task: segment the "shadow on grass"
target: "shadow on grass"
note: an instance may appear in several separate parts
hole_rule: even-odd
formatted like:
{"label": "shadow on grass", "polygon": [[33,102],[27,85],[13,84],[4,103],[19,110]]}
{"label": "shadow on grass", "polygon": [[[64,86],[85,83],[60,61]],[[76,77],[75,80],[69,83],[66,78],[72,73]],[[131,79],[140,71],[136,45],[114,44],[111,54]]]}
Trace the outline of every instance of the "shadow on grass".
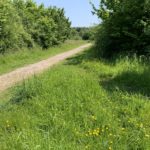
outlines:
{"label": "shadow on grass", "polygon": [[[112,92],[117,90],[121,90],[121,91],[130,93],[131,94],[140,94],[144,96],[150,97],[150,68],[148,68],[148,69],[141,73],[136,71],[130,71],[124,72],[113,78],[112,77],[104,78],[100,83],[106,90]],[[79,65],[84,61],[89,61],[96,60],[96,59],[101,61],[105,64],[111,66],[113,66],[118,62],[114,59],[109,59],[111,60],[103,59],[99,59],[95,52],[94,51],[94,47],[91,48],[73,57],[67,59],[67,60],[65,63],[65,65]]]}
{"label": "shadow on grass", "polygon": [[79,54],[76,55],[76,56],[66,59],[65,65],[78,65],[82,63],[83,61],[87,61],[91,60],[89,61],[93,60],[98,59],[98,58],[94,52],[94,48],[92,47],[88,49]]}
{"label": "shadow on grass", "polygon": [[133,71],[123,72],[123,73],[119,75],[114,78],[104,80],[99,83],[107,90],[111,92],[118,90],[120,90],[124,92],[127,92],[131,94],[140,94],[144,96],[150,97],[150,69],[148,69],[143,72],[144,73],[132,72]]}
{"label": "shadow on grass", "polygon": [[117,59],[116,58],[118,57],[114,58],[110,58],[108,59],[100,57],[96,50],[95,51],[95,47],[93,45],[92,47],[86,50],[81,53],[80,53],[75,56],[71,57],[67,59],[66,60],[65,65],[78,65],[82,63],[84,61],[88,61],[97,60],[101,61],[105,64],[108,65],[113,66],[117,63]]}

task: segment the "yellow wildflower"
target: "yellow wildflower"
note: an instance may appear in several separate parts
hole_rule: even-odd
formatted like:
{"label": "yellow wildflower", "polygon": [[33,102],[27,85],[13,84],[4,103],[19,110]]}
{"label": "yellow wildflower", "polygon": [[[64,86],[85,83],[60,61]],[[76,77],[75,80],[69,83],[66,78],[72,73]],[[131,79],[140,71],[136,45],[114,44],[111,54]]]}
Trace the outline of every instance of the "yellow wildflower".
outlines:
{"label": "yellow wildflower", "polygon": [[108,150],[112,150],[111,146],[110,148],[109,146]]}
{"label": "yellow wildflower", "polygon": [[141,122],[140,127],[141,128],[143,128],[143,124]]}
{"label": "yellow wildflower", "polygon": [[122,128],[122,131],[125,131],[125,128]]}
{"label": "yellow wildflower", "polygon": [[91,119],[95,121],[96,120],[97,120],[95,116],[91,116]]}
{"label": "yellow wildflower", "polygon": [[89,135],[92,135],[92,132],[90,132]]}
{"label": "yellow wildflower", "polygon": [[112,133],[110,133],[109,136],[112,136]]}
{"label": "yellow wildflower", "polygon": [[145,137],[149,138],[150,136],[150,135],[146,134]]}
{"label": "yellow wildflower", "polygon": [[86,144],[85,149],[88,149],[90,147],[87,145]]}

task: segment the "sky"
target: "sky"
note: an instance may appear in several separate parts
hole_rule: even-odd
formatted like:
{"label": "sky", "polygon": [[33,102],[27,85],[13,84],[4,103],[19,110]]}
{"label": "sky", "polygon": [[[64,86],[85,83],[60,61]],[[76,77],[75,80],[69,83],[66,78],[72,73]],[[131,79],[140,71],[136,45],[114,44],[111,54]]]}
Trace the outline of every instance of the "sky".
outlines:
{"label": "sky", "polygon": [[[69,18],[72,23],[72,26],[75,27],[87,27],[91,26],[100,22],[98,18],[94,15],[91,13],[92,9],[92,7],[89,3],[89,0],[34,0],[39,4],[43,3],[46,7],[51,6],[56,6],[60,8],[64,8],[65,10],[65,15]],[[96,5],[94,6],[98,6],[99,2],[99,0],[92,0],[92,2]]]}

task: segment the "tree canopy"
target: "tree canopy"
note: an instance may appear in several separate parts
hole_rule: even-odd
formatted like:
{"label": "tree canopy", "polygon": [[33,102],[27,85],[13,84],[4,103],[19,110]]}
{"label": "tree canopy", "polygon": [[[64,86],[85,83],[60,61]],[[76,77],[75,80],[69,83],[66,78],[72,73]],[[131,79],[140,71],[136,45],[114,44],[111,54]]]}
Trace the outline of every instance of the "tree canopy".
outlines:
{"label": "tree canopy", "polygon": [[70,28],[71,24],[68,18],[65,17],[65,14],[64,9],[57,8],[55,7],[51,7],[45,8],[43,4],[39,5],[38,5],[34,2],[31,0],[4,0],[6,1],[0,0],[0,53],[3,53],[9,49],[16,50],[23,47],[33,47],[34,45],[38,45],[42,47],[43,48],[47,48],[51,46],[56,45],[60,43],[65,41],[69,36],[70,32]]}
{"label": "tree canopy", "polygon": [[146,55],[150,54],[150,0],[101,0],[100,3],[98,10],[93,4],[94,12],[94,13],[98,15],[98,17],[102,19],[102,23],[99,27],[99,29],[97,33],[96,44],[100,54],[106,56],[111,56],[118,53],[122,52],[127,53],[135,53],[140,55],[142,54]]}

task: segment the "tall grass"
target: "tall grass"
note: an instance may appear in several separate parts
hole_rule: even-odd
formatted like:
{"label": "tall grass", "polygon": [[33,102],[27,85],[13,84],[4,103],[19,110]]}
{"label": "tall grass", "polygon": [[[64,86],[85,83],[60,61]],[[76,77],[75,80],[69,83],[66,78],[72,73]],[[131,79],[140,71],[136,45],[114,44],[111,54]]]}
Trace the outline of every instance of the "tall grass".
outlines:
{"label": "tall grass", "polygon": [[131,59],[127,58],[120,59],[115,62],[108,62],[95,59],[87,51],[79,55],[69,59],[63,64],[55,67],[40,75],[26,81],[22,85],[15,88],[15,92],[10,99],[10,101],[1,107],[0,114],[0,149],[20,150],[27,149],[32,149],[47,150],[51,149],[60,150],[85,150],[83,149],[95,150],[149,150],[150,146],[150,103],[149,99],[150,83],[150,73],[149,64],[143,62],[136,58]]}

